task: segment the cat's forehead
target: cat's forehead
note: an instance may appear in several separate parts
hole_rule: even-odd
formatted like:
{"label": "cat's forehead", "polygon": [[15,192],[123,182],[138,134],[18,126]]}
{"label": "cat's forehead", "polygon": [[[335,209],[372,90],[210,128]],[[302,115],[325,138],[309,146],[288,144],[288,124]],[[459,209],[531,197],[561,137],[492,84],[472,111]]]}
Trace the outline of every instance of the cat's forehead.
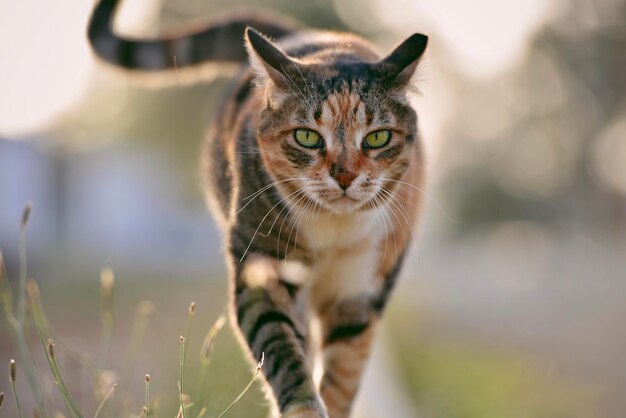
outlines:
{"label": "cat's forehead", "polygon": [[308,92],[313,94],[306,96],[297,94],[293,95],[292,100],[283,104],[282,109],[291,114],[291,123],[317,127],[327,132],[338,130],[343,132],[362,135],[362,130],[377,126],[387,125],[396,120],[392,110],[386,106],[381,106],[385,101],[380,96],[364,90],[361,82],[357,81],[351,84],[344,80],[333,89],[327,89],[319,93],[310,86]]}
{"label": "cat's forehead", "polygon": [[330,95],[341,94],[350,94],[355,93],[364,96],[373,91],[380,89],[380,81],[373,77],[364,66],[358,65],[346,65],[337,67],[336,66],[318,67],[309,73],[309,81],[319,96],[323,99]]}
{"label": "cat's forehead", "polygon": [[344,90],[336,92],[330,93],[323,101],[316,118],[319,123],[330,127],[340,121],[345,122],[350,122],[359,125],[363,125],[367,123],[366,110],[366,105],[361,95],[354,91]]}

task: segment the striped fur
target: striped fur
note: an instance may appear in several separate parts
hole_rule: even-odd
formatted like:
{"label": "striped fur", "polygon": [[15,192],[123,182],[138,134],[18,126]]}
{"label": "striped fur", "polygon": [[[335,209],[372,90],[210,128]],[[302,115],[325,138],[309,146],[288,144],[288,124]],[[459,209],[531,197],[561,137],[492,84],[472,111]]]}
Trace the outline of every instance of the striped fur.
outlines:
{"label": "striped fur", "polygon": [[128,70],[157,71],[191,66],[210,61],[243,63],[247,57],[241,41],[246,26],[254,26],[271,36],[280,37],[292,32],[296,29],[296,25],[265,16],[243,16],[215,21],[190,33],[180,34],[170,34],[158,39],[142,40],[122,36],[113,32],[113,19],[120,0],[102,0],[97,3],[90,20],[87,35],[94,52],[100,59]]}
{"label": "striped fur", "polygon": [[[232,314],[242,340],[255,360],[266,354],[263,372],[276,409],[285,418],[348,418],[379,321],[397,277],[418,215],[423,177],[423,151],[417,129],[417,116],[407,97],[410,83],[428,39],[416,33],[383,58],[364,40],[353,35],[324,32],[296,31],[280,24],[256,22],[265,32],[278,38],[282,48],[255,30],[246,29],[245,42],[250,62],[233,81],[211,125],[201,157],[207,200],[224,233],[232,278]],[[179,65],[193,65],[204,61],[241,60],[245,50],[240,49],[243,21],[224,22],[190,35],[150,41],[124,39],[112,33],[111,22],[117,0],[100,0],[89,27],[89,38],[98,56],[121,67],[151,71],[171,68],[175,54]],[[293,133],[298,129],[314,130],[323,138],[320,146],[308,149],[297,142]],[[363,143],[369,132],[388,129],[390,141],[379,149]],[[321,382],[314,381],[313,358],[322,358]]]}
{"label": "striped fur", "polygon": [[[348,418],[370,350],[376,326],[397,277],[403,254],[413,235],[412,224],[417,215],[423,175],[423,154],[417,131],[417,116],[407,100],[407,85],[424,46],[416,36],[406,41],[413,50],[413,59],[406,59],[406,43],[382,61],[366,42],[349,34],[303,33],[281,40],[286,49],[280,49],[255,32],[247,31],[251,66],[237,81],[206,142],[204,166],[209,200],[224,229],[234,270],[235,308],[242,336],[256,358],[263,350],[269,361],[263,370],[282,416]],[[315,129],[325,140],[321,149],[306,149],[293,140],[293,131],[299,128]],[[362,141],[369,132],[388,128],[392,133],[391,143],[380,149],[364,149]],[[323,374],[319,385],[312,378],[311,357],[322,355]],[[350,186],[343,191],[336,178],[344,173],[354,173]],[[312,341],[311,327],[316,322],[321,325],[320,341]],[[394,68],[394,58],[402,63]]]}

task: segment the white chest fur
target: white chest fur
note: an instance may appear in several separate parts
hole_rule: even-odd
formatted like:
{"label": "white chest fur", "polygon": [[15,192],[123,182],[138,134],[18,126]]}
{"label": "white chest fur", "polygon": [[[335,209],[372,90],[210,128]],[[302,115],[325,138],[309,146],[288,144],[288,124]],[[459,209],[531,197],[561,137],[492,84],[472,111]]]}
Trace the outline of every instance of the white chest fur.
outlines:
{"label": "white chest fur", "polygon": [[307,246],[314,251],[321,252],[344,249],[349,249],[354,247],[364,240],[376,241],[379,229],[376,222],[374,215],[370,213],[357,213],[359,214],[331,215],[320,215],[307,219],[302,225],[302,231],[307,241]]}
{"label": "white chest fur", "polygon": [[310,303],[315,306],[332,300],[348,298],[372,292],[376,281],[376,275],[379,264],[379,242],[384,230],[372,213],[345,215],[321,215],[302,222],[300,232],[307,242],[307,246],[314,254],[314,262],[306,267],[294,261],[283,262],[281,266],[281,277],[308,290]]}

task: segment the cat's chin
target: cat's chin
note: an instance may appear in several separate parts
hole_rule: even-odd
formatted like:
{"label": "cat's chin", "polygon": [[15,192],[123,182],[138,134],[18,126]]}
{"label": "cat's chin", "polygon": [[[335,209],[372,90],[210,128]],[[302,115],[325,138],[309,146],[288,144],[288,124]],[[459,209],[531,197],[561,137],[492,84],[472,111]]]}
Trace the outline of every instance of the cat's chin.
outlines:
{"label": "cat's chin", "polygon": [[325,205],[331,212],[339,214],[345,214],[354,212],[359,210],[362,205],[361,201],[350,197],[346,195],[344,195],[332,200]]}

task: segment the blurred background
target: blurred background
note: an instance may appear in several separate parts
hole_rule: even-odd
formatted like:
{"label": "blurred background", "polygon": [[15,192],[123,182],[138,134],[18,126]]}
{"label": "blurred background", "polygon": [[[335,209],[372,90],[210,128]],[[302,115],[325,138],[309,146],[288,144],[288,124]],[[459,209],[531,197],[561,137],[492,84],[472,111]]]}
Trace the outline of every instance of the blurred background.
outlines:
{"label": "blurred background", "polygon": [[[146,38],[239,9],[274,10],[312,27],[354,31],[371,40],[384,52],[416,30],[430,35],[430,45],[419,71],[420,95],[416,98],[422,133],[428,152],[429,193],[417,238],[388,312],[357,405],[357,417],[431,418],[626,417],[626,32],[626,0],[538,0],[496,2],[485,0],[310,0],[306,2],[222,0],[124,0],[116,22],[118,32]],[[83,34],[93,2],[78,0],[49,2],[0,0],[0,245],[14,289],[18,273],[17,243],[22,206],[30,199],[34,206],[27,237],[29,275],[39,281],[44,307],[58,339],[96,359],[100,349],[99,271],[106,266],[116,271],[114,330],[110,355],[101,362],[102,369],[124,371],[131,410],[141,412],[144,373],[150,373],[163,416],[174,416],[176,410],[179,337],[185,331],[188,302],[199,303],[190,334],[189,377],[195,383],[199,348],[206,332],[227,304],[226,275],[219,236],[204,204],[198,173],[198,148],[229,72],[211,67],[198,77],[188,73],[142,80],[94,61]],[[251,371],[230,331],[224,330],[217,338],[206,386],[208,416],[217,416],[249,381]],[[89,415],[96,404],[91,383],[95,376],[70,354],[60,354],[70,389]],[[267,412],[258,384],[229,413],[229,417],[262,418]],[[63,411],[39,345],[32,347],[50,404]],[[0,326],[0,364],[6,364],[18,353],[5,320]],[[133,323],[137,304],[148,319],[141,340]],[[0,417],[15,417],[14,402],[6,398]],[[25,404],[29,404],[28,386],[23,378],[17,382]],[[0,391],[10,393],[8,379],[1,378]]]}

